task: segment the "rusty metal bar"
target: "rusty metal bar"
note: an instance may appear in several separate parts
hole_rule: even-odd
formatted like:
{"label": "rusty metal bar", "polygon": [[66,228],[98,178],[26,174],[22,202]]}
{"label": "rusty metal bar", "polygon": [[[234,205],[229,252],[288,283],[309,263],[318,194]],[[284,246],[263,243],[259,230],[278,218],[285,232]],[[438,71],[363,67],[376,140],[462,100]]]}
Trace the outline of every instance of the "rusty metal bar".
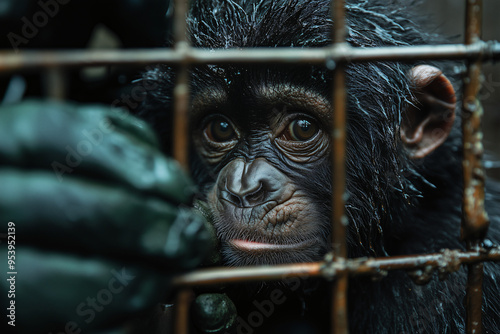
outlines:
{"label": "rusty metal bar", "polygon": [[[488,218],[484,210],[484,186],[485,176],[481,161],[483,152],[481,125],[482,108],[480,102],[477,97],[481,86],[481,60],[480,58],[468,64],[468,68],[464,83],[463,110],[462,122],[464,159],[463,158],[464,180],[464,196],[463,209],[462,238],[467,241],[471,241],[475,239],[481,239],[485,236],[488,226]],[[469,0],[467,3],[467,18],[466,43],[474,43],[480,39],[482,0]]]}
{"label": "rusty metal bar", "polygon": [[185,288],[178,291],[176,300],[175,319],[175,334],[189,334],[189,307],[192,300],[194,298],[192,289]]}
{"label": "rusty metal bar", "polygon": [[500,261],[500,246],[487,251],[483,249],[468,251],[445,250],[440,253],[418,255],[374,258],[342,259],[335,259],[331,262],[318,262],[268,266],[257,266],[230,268],[225,267],[204,269],[178,276],[173,280],[173,284],[178,287],[201,286],[241,283],[250,281],[281,280],[292,277],[324,277],[330,279],[346,273],[352,276],[361,275],[379,276],[394,270],[409,270],[421,268],[428,270],[437,270],[446,273],[456,271],[461,264],[473,264],[485,261]]}
{"label": "rusty metal bar", "polygon": [[67,91],[66,74],[62,68],[58,67],[52,67],[45,70],[43,74],[43,85],[44,95],[52,99],[61,101],[65,99]]}
{"label": "rusty metal bar", "polygon": [[[347,219],[345,215],[345,168],[346,146],[346,95],[345,72],[345,63],[340,64],[336,64],[333,75],[332,127],[333,131],[331,135],[332,147],[332,217],[331,221],[332,227],[332,249],[334,258],[347,259],[346,231]],[[332,307],[331,330],[333,334],[348,334],[348,318],[347,301],[348,277],[347,272],[338,275],[334,281],[332,288]],[[332,10],[334,26],[332,31],[334,45],[342,47],[346,47],[345,5],[345,0],[332,0]]]}
{"label": "rusty metal bar", "polygon": [[303,263],[279,265],[267,266],[258,266],[236,267],[229,268],[225,267],[204,269],[191,272],[177,277],[173,280],[173,284],[179,286],[212,285],[230,283],[235,283],[252,281],[275,280],[282,280],[287,278],[308,276],[313,277],[321,276],[321,272],[324,262],[313,262],[309,263]]}
{"label": "rusty metal bar", "polygon": [[177,71],[176,84],[174,90],[174,111],[173,144],[173,155],[186,172],[189,170],[188,151],[189,140],[188,136],[189,120],[188,116],[189,104],[189,75],[188,70],[184,65]]}
{"label": "rusty metal bar", "polygon": [[0,50],[0,73],[25,70],[30,70],[49,67],[71,67],[117,65],[143,66],[149,64],[163,63],[172,65],[179,64],[214,64],[237,63],[279,63],[294,64],[298,63],[317,64],[324,64],[328,60],[332,60],[337,63],[346,62],[386,61],[396,60],[401,61],[455,59],[474,59],[480,57],[484,60],[500,60],[500,43],[495,41],[485,42],[479,41],[469,45],[458,44],[397,47],[356,48],[345,45],[336,45],[329,47],[309,49],[291,48],[250,48],[219,50],[212,51],[194,48],[184,45],[175,49],[121,50],[78,50],[56,51],[25,51],[17,53],[12,51]]}
{"label": "rusty metal bar", "polygon": [[[461,231],[461,238],[466,241],[468,250],[473,250],[479,247],[488,229],[489,221],[484,206],[484,196],[485,176],[482,164],[482,157],[483,151],[481,125],[482,107],[477,97],[481,84],[481,56],[469,62],[466,76],[464,80],[463,113],[462,121],[463,143],[463,178],[464,182],[463,209]],[[483,263],[468,265],[468,278],[466,292],[466,327],[467,333],[482,333],[482,299]],[[481,40],[482,12],[482,0],[466,0],[466,21],[465,44],[472,45]]]}
{"label": "rusty metal bar", "polygon": [[[189,170],[188,152],[189,142],[188,134],[189,126],[189,99],[190,101],[188,64],[183,62],[178,64],[176,71],[176,83],[173,93],[174,103],[173,138],[173,156],[178,161],[185,171]],[[174,0],[174,51],[182,55],[184,50],[189,48],[189,44],[187,34],[187,24],[188,0]],[[193,292],[189,289],[181,289],[177,294],[175,309],[176,310],[175,327],[175,334],[189,334],[189,312],[190,306],[193,296]]]}
{"label": "rusty metal bar", "polygon": [[[188,68],[186,63],[181,63],[177,69],[176,76],[176,83],[173,94],[174,98],[174,106],[173,149],[173,155],[176,159],[187,172],[188,169],[188,147],[189,137],[188,139],[189,116],[188,112],[189,106],[189,77]],[[188,0],[176,0],[174,3],[174,36],[175,40],[174,49],[182,54],[184,49],[189,48],[187,36],[187,28],[186,15],[188,8]]]}
{"label": "rusty metal bar", "polygon": [[466,293],[466,331],[470,334],[479,334],[483,333],[482,318],[482,288],[484,272],[483,270],[484,264],[482,263],[475,263],[477,264],[467,265],[468,273]]}

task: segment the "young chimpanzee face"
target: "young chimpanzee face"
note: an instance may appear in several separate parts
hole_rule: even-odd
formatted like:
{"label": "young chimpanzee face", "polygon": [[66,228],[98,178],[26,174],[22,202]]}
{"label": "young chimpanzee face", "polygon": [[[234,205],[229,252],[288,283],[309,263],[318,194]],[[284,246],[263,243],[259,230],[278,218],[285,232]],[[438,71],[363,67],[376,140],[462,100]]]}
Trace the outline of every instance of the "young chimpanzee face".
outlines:
{"label": "young chimpanzee face", "polygon": [[[318,196],[321,192],[328,198],[329,135],[330,103],[317,92],[290,83],[273,81],[263,70],[265,78],[258,80],[255,71],[250,76],[241,68],[239,77],[217,88],[217,80],[212,80],[210,87],[203,91],[194,93],[192,122],[194,147],[204,166],[215,178],[206,186],[207,200],[214,215],[214,223],[221,243],[223,256],[227,263],[233,265],[268,264],[311,261],[319,259],[327,250],[328,218],[324,214],[324,199],[318,202]],[[315,184],[313,180],[324,180],[324,184]],[[242,89],[251,85],[250,89]]]}
{"label": "young chimpanzee face", "polygon": [[[198,160],[193,169],[203,169],[210,177],[199,181],[206,194],[206,199],[212,211],[225,262],[230,265],[271,264],[319,260],[329,249],[330,183],[330,160],[331,104],[324,88],[330,89],[328,81],[318,81],[314,75],[317,70],[311,67],[295,69],[295,75],[282,73],[283,68],[226,68],[210,66],[195,71],[193,82],[192,124],[193,146]],[[418,89],[420,108],[406,108],[401,126],[401,141],[406,149],[405,156],[418,158],[426,155],[444,140],[453,122],[454,94],[449,82],[436,67],[421,65],[409,70],[408,78]],[[362,169],[365,162],[352,154],[356,144],[370,150],[371,142],[364,142],[356,135],[358,129],[362,139],[363,130],[355,126],[350,127],[349,162],[353,169]],[[348,210],[356,210],[367,197],[356,196],[348,200]],[[443,118],[443,114],[451,110],[451,119]],[[198,80],[210,77],[209,84]],[[355,175],[355,171],[348,171],[348,175]],[[356,115],[360,110],[354,109]]]}

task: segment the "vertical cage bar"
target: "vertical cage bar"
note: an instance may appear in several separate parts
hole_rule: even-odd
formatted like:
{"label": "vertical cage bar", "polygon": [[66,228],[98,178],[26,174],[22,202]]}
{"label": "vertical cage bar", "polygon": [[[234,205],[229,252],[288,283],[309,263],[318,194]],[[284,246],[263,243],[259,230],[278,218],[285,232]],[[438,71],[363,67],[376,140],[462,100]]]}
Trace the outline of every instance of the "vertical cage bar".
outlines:
{"label": "vertical cage bar", "polygon": [[[187,63],[183,62],[177,69],[176,76],[176,84],[174,88],[174,104],[173,149],[173,153],[174,157],[187,172],[188,170],[188,132],[189,122],[188,118],[189,104],[189,76]],[[174,0],[174,49],[181,50],[189,48],[187,33],[187,23],[186,21],[188,9],[188,0]],[[176,316],[174,329],[176,334],[189,334],[189,309],[192,296],[192,291],[188,289],[184,289],[178,292],[176,300]]]}
{"label": "vertical cage bar", "polygon": [[[481,59],[476,59],[468,63],[466,76],[464,80],[463,113],[462,123],[463,139],[463,177],[464,183],[463,206],[463,212],[461,230],[461,238],[466,241],[469,250],[473,250],[478,248],[487,231],[489,223],[484,207],[484,194],[485,176],[481,161],[483,151],[481,125],[481,117],[483,112],[480,102],[477,97],[481,84]],[[466,323],[467,333],[482,333],[482,297],[483,263],[468,265],[468,277],[466,293]],[[481,40],[482,10],[482,0],[466,0],[466,23],[465,44],[472,44]]]}
{"label": "vertical cage bar", "polygon": [[[188,118],[189,100],[189,78],[188,67],[186,63],[182,63],[177,69],[176,78],[176,83],[173,94],[174,96],[174,122],[173,133],[174,137],[172,141],[173,143],[173,153],[174,157],[187,172],[188,168],[188,132],[189,122]],[[181,50],[189,48],[187,36],[187,27],[186,16],[188,9],[188,0],[175,0],[174,5],[174,34],[175,42],[174,46],[176,50]]]}
{"label": "vertical cage bar", "polygon": [[175,323],[174,334],[189,334],[189,325],[188,327],[189,319],[189,306],[193,297],[193,293],[191,289],[186,288],[179,291],[177,295],[176,302]]}
{"label": "vertical cage bar", "polygon": [[44,94],[49,98],[61,101],[64,100],[67,94],[67,86],[66,73],[63,68],[59,67],[50,67],[43,72],[43,78]]}
{"label": "vertical cage bar", "polygon": [[[346,123],[346,98],[345,75],[345,64],[338,64],[334,70],[333,89],[333,118],[333,132],[331,136],[332,140],[332,185],[333,189],[332,194],[332,247],[335,257],[347,258],[346,239],[346,227],[347,221],[344,211],[345,189],[345,161],[346,131],[345,127]],[[347,298],[348,276],[346,272],[338,276],[335,281],[333,286],[332,315],[332,333],[341,334],[348,333],[347,310]],[[332,9],[334,25],[332,34],[334,45],[340,45],[345,43],[346,28],[345,25],[345,0],[332,0]]]}

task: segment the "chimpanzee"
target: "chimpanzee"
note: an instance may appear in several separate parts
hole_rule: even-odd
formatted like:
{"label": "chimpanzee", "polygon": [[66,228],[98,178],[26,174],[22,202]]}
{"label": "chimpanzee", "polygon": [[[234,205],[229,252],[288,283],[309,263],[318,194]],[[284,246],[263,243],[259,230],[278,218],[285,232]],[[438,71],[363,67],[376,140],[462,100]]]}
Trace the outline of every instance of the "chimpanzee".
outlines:
{"label": "chimpanzee", "polygon": [[[191,126],[192,132],[191,163],[192,173],[210,210],[219,241],[224,265],[234,266],[315,261],[321,259],[330,248],[331,185],[330,156],[332,69],[317,65],[231,65],[198,65],[191,70]],[[408,62],[377,62],[354,63],[347,66],[347,99],[348,103],[346,181],[347,186],[348,250],[350,257],[389,256],[435,252],[445,249],[465,249],[459,237],[462,192],[461,137],[455,117],[457,99],[453,85],[452,63]],[[327,0],[257,0],[193,1],[189,16],[190,41],[194,46],[211,50],[245,47],[322,47],[331,43],[332,21]],[[350,330],[354,333],[459,333],[465,330],[464,292],[466,271],[462,268],[443,282],[433,279],[425,285],[416,285],[404,272],[393,272],[378,283],[366,278],[351,278],[349,293]],[[352,47],[402,46],[441,43],[440,37],[422,31],[412,11],[413,1],[347,0],[347,41]],[[143,81],[160,85],[160,89],[148,92],[141,113],[161,135],[167,151],[171,133],[172,97],[175,75],[172,68],[162,65],[144,74]],[[489,263],[485,265],[483,320],[487,334],[500,330],[499,264]],[[488,238],[500,242],[499,215],[499,186],[489,185],[486,204],[492,222]],[[308,292],[297,298],[297,312],[326,318],[328,301],[308,302]],[[256,309],[251,300],[269,292],[265,283],[241,308]],[[275,305],[273,312],[281,308],[290,323],[295,319],[293,307]],[[239,327],[239,332],[264,332],[261,327],[245,324]],[[316,290],[306,283],[304,290]]]}

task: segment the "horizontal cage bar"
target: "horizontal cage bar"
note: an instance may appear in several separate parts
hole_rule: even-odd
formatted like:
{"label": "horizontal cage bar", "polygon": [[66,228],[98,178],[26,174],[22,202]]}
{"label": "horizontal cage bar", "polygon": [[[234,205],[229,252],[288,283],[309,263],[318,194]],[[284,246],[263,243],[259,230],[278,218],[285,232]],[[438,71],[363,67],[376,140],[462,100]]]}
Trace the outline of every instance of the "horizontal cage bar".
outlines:
{"label": "horizontal cage bar", "polygon": [[139,66],[149,64],[163,63],[172,65],[242,63],[281,63],[288,64],[295,63],[324,64],[331,61],[336,62],[399,61],[454,59],[469,59],[480,58],[484,61],[500,59],[500,42],[486,42],[481,41],[468,45],[458,44],[397,47],[355,48],[342,43],[330,47],[310,49],[300,48],[252,48],[207,50],[185,46],[174,49],[109,50],[27,51],[18,53],[11,51],[0,51],[0,72],[27,70],[49,67],[73,67],[115,65],[122,65]]}
{"label": "horizontal cage bar", "polygon": [[500,261],[500,247],[497,246],[487,251],[482,250],[468,251],[445,250],[440,253],[391,257],[347,259],[340,258],[332,261],[266,266],[228,268],[224,267],[198,270],[174,278],[174,285],[180,286],[211,285],[269,280],[281,280],[292,277],[324,277],[330,279],[335,278],[338,274],[361,275],[380,275],[382,271],[405,270],[422,268],[429,269],[450,268],[458,265],[475,263],[487,261]]}

